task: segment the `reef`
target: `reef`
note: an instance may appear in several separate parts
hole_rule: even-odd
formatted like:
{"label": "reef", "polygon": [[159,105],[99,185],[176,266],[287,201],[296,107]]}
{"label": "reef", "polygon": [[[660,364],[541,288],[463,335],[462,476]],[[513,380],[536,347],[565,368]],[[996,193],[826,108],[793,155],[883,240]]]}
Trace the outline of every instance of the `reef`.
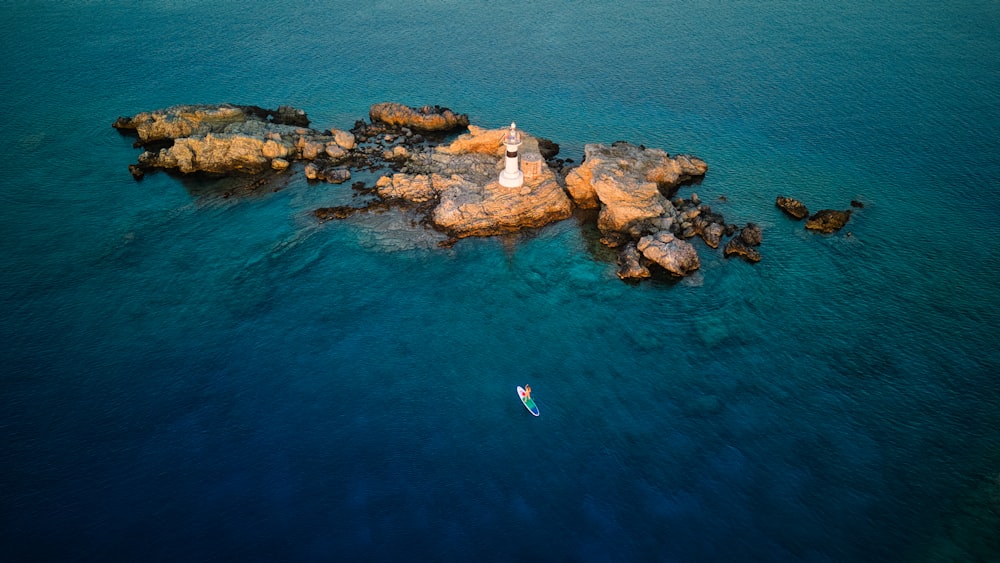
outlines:
{"label": "reef", "polygon": [[643,279],[660,272],[675,277],[687,276],[700,268],[700,259],[691,239],[699,238],[709,248],[718,249],[724,237],[734,237],[725,248],[724,256],[738,255],[751,262],[760,260],[761,229],[752,223],[741,230],[693,193],[687,200],[676,196],[679,186],[699,181],[709,170],[706,161],[691,155],[672,155],[663,150],[624,142],[585,145],[583,162],[558,158],[559,144],[523,131],[519,153],[525,180],[515,189],[499,185],[498,174],[504,165],[504,145],[500,142],[507,130],[485,128],[470,124],[467,116],[439,106],[410,107],[390,102],[371,105],[368,122],[358,120],[350,130],[314,129],[304,111],[284,105],[275,110],[239,105],[180,105],[117,119],[112,127],[137,137],[136,147],[145,149],[130,170],[137,181],[153,169],[193,174],[264,176],[302,172],[310,182],[344,183],[352,179],[352,171],[380,174],[373,188],[356,181],[351,187],[370,196],[365,205],[321,208],[313,213],[318,222],[344,219],[363,213],[401,207],[417,211],[423,224],[448,236],[447,246],[462,238],[501,235],[539,227],[571,217],[576,209],[595,209],[601,243],[619,252],[619,277],[626,280]]}

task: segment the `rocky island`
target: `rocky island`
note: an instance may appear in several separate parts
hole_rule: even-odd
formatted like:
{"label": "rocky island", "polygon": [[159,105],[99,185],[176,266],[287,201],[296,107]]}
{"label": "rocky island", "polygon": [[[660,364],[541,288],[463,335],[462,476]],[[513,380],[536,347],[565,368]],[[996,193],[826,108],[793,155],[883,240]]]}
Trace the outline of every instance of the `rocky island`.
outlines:
{"label": "rocky island", "polygon": [[686,276],[700,268],[700,258],[690,239],[699,238],[710,248],[718,248],[724,236],[732,237],[723,254],[741,256],[752,262],[759,260],[760,228],[751,223],[742,229],[726,223],[723,217],[693,193],[689,199],[674,197],[680,185],[703,177],[709,168],[702,159],[624,142],[586,145],[582,164],[557,158],[559,145],[547,139],[520,132],[518,161],[524,181],[514,188],[501,185],[497,176],[504,166],[504,130],[471,126],[467,116],[436,105],[414,108],[394,103],[382,103],[371,106],[368,123],[358,120],[350,131],[312,129],[304,111],[286,106],[274,110],[238,105],[182,105],[117,119],[112,126],[139,139],[134,145],[145,150],[129,169],[137,180],[153,169],[218,175],[239,174],[258,176],[287,174],[297,162],[308,180],[342,184],[351,179],[351,171],[383,172],[372,188],[356,182],[352,187],[372,194],[374,199],[364,206],[320,208],[313,213],[319,221],[347,218],[355,214],[399,205],[419,210],[427,225],[449,235],[448,245],[464,237],[506,234],[569,218],[575,208],[595,210],[602,243],[619,251],[619,278],[646,279],[659,270],[673,276]]}

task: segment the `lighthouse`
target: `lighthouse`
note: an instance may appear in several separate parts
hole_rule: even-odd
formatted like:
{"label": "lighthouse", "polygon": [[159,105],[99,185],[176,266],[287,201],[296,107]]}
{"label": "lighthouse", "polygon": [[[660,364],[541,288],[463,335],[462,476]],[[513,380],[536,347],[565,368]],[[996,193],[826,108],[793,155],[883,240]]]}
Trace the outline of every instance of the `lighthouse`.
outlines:
{"label": "lighthouse", "polygon": [[517,188],[522,186],[524,181],[524,176],[519,167],[518,153],[518,149],[522,142],[520,133],[516,129],[516,125],[512,121],[509,131],[503,138],[503,143],[506,147],[505,162],[505,167],[499,176],[499,182],[501,186],[512,188]]}

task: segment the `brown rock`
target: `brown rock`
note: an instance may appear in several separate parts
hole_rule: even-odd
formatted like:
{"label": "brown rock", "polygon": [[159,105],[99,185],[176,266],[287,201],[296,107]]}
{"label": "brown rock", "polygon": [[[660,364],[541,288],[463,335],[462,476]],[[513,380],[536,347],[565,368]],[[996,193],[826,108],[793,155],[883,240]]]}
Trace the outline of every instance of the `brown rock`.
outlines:
{"label": "brown rock", "polygon": [[827,234],[834,232],[845,226],[849,219],[851,214],[851,210],[844,211],[825,209],[817,212],[808,219],[805,226],[807,229],[819,231],[822,233]]}
{"label": "brown rock", "polygon": [[686,241],[677,238],[669,232],[660,232],[655,234],[642,237],[637,244],[637,249],[648,259],[658,264],[672,274],[678,276],[685,276],[700,268],[700,260],[693,246]]}
{"label": "brown rock", "polygon": [[238,172],[256,173],[269,168],[272,158],[284,156],[292,152],[292,147],[257,137],[238,134],[208,134],[203,137],[188,137],[176,139],[171,147],[155,152],[148,151],[139,156],[139,164],[145,167],[158,168],[175,168],[182,173],[202,172],[215,173]]}
{"label": "brown rock", "polygon": [[662,189],[676,185],[693,174],[703,173],[707,168],[700,159],[685,156],[672,158],[664,151],[657,149],[648,149],[622,142],[609,145],[591,144],[585,145],[585,158],[583,164],[571,170],[566,177],[567,190],[580,207],[599,205],[601,209],[597,226],[602,232],[627,231],[631,225],[657,218],[676,219],[677,212],[662,194]]}
{"label": "brown rock", "polygon": [[760,262],[761,258],[759,251],[755,248],[746,244],[740,237],[735,237],[729,241],[724,249],[724,256],[728,258],[732,256],[739,256],[752,263]]}
{"label": "brown rock", "polygon": [[805,219],[809,214],[808,210],[802,202],[796,199],[788,197],[778,196],[776,199],[776,206],[790,216],[797,220]]}
{"label": "brown rock", "polygon": [[617,274],[619,278],[625,280],[642,279],[651,277],[650,271],[642,262],[642,256],[638,250],[635,243],[630,242],[624,247],[619,255],[618,260],[619,267]]}
{"label": "brown rock", "polygon": [[710,247],[714,249],[718,247],[721,242],[722,235],[724,234],[725,228],[721,223],[710,223],[700,231],[700,234],[705,243]]}
{"label": "brown rock", "polygon": [[754,223],[749,223],[741,230],[739,237],[747,246],[759,246],[762,242],[762,232],[759,226]]}
{"label": "brown rock", "polygon": [[[552,222],[568,218],[571,214],[571,203],[550,170],[545,168],[542,176],[531,183],[526,182],[522,188],[516,190],[503,187],[495,179],[484,185],[473,182],[456,175],[449,178],[444,189],[439,190],[440,203],[433,209],[432,218],[435,225],[456,237],[487,236],[513,232],[526,228],[537,228]],[[439,176],[433,176],[435,183]]]}
{"label": "brown rock", "polygon": [[462,114],[456,114],[449,109],[436,106],[424,106],[420,108],[414,108],[391,102],[371,105],[369,114],[372,121],[384,123],[396,127],[408,127],[415,130],[442,132],[458,129],[469,125],[468,115]]}
{"label": "brown rock", "polygon": [[436,197],[437,193],[430,181],[430,177],[426,175],[410,175],[398,173],[393,175],[380,178],[376,185],[376,191],[381,198],[388,199],[404,200],[409,202],[418,204],[430,201]]}

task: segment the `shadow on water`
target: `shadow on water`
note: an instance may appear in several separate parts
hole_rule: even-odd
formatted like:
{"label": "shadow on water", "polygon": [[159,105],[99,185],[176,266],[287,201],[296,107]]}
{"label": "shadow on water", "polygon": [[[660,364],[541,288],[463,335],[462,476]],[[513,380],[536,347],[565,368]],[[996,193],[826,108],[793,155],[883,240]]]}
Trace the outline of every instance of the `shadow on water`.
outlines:
{"label": "shadow on water", "polygon": [[298,172],[275,172],[269,171],[257,174],[238,174],[216,175],[204,173],[184,174],[171,171],[165,173],[178,181],[193,198],[200,200],[240,198],[260,198],[272,193],[284,190],[296,176]]}

